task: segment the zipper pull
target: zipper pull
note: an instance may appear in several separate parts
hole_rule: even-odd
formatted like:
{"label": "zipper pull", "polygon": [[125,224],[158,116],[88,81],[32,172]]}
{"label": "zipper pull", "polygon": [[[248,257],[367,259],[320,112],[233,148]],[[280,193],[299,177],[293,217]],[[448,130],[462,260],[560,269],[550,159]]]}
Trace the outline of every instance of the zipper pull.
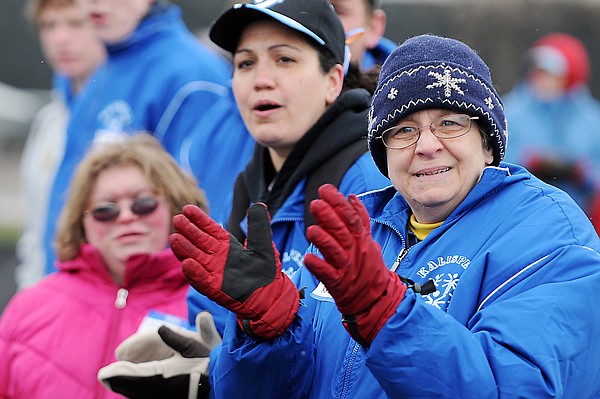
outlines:
{"label": "zipper pull", "polygon": [[116,299],[114,304],[117,309],[122,309],[126,307],[127,303],[127,298],[129,294],[128,290],[125,288],[120,288],[117,292]]}
{"label": "zipper pull", "polygon": [[399,266],[400,264],[400,263],[407,253],[408,251],[404,248],[402,248],[398,255],[396,260],[390,269],[393,272],[395,272]]}

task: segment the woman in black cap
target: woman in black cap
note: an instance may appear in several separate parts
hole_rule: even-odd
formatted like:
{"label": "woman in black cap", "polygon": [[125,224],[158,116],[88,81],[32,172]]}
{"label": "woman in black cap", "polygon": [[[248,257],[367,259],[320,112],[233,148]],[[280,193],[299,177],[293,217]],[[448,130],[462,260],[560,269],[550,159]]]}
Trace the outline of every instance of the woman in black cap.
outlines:
{"label": "woman in black cap", "polygon": [[[210,31],[210,39],[233,55],[233,71],[232,86],[238,108],[248,130],[257,142],[251,161],[237,180],[233,196],[232,212],[226,227],[235,242],[244,242],[248,226],[246,215],[250,204],[261,203],[268,207],[272,219],[266,226],[267,242],[271,251],[271,228],[274,245],[281,256],[277,273],[291,276],[302,264],[302,258],[309,244],[305,234],[310,215],[305,204],[313,191],[315,199],[317,186],[326,182],[338,184],[341,193],[357,193],[378,189],[389,184],[389,180],[381,175],[368,152],[366,138],[369,103],[376,81],[360,73],[357,65],[349,63],[350,57],[343,26],[328,0],[270,0],[254,4],[236,4],[216,20]],[[158,392],[148,380],[161,377],[144,375],[143,364],[131,371],[124,362],[100,373],[111,388],[123,393],[138,390],[141,398]],[[209,310],[213,315],[218,329],[222,332],[229,311],[192,289],[188,298],[191,322],[202,310]],[[235,287],[244,290],[276,274],[275,269],[257,280],[252,270],[238,270],[231,281]],[[280,315],[276,312],[257,324],[249,330],[266,338],[275,336]],[[273,293],[273,301],[291,295],[298,299],[298,291],[287,276],[285,292]],[[170,378],[169,383],[186,385],[189,379],[184,376],[176,381]],[[138,385],[129,391],[122,384]],[[273,306],[274,311],[287,306]],[[180,368],[177,373],[191,373]]]}
{"label": "woman in black cap", "polygon": [[[242,243],[246,235],[246,212],[251,203],[260,202],[265,203],[270,212],[274,243],[282,258],[282,269],[289,277],[301,266],[304,253],[309,244],[305,236],[306,220],[305,200],[315,175],[323,175],[322,165],[333,159],[335,170],[320,179],[319,184],[336,181],[333,175],[340,174],[340,180],[335,182],[343,193],[360,193],[389,185],[389,180],[380,174],[367,152],[366,140],[368,108],[375,83],[372,78],[360,73],[357,65],[349,63],[350,55],[341,23],[328,0],[287,0],[235,5],[216,20],[210,31],[210,39],[233,55],[233,73],[232,86],[238,108],[248,130],[257,142],[251,161],[237,180],[233,196],[233,206],[226,228]],[[222,331],[227,312],[191,289],[189,297],[190,321],[202,310],[209,310],[214,315],[218,329]],[[354,152],[349,161],[340,153],[346,149]]]}

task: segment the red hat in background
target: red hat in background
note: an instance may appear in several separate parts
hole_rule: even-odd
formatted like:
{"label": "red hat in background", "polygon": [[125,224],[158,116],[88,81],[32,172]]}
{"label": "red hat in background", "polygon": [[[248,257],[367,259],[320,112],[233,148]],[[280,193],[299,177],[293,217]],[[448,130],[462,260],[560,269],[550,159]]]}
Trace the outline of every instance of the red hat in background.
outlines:
{"label": "red hat in background", "polygon": [[558,75],[566,76],[567,80],[567,90],[582,85],[587,84],[589,80],[590,69],[588,52],[582,42],[574,36],[563,33],[552,33],[543,37],[535,42],[531,50],[531,62],[537,67]]}

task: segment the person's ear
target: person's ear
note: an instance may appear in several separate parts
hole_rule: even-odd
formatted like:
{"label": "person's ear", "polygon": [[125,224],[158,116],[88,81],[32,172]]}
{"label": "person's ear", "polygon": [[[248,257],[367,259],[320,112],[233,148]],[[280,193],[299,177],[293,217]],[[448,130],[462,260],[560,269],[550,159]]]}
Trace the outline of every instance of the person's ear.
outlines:
{"label": "person's ear", "polygon": [[491,145],[488,145],[487,148],[484,149],[485,153],[485,163],[487,166],[492,165],[492,164],[494,160],[493,149]]}
{"label": "person's ear", "polygon": [[337,64],[327,73],[328,85],[326,92],[326,104],[329,105],[336,101],[342,91],[344,79],[344,74],[343,65]]}
{"label": "person's ear", "polygon": [[381,9],[375,9],[370,19],[369,24],[369,34],[365,41],[366,48],[374,48],[385,34],[387,19],[386,13]]}

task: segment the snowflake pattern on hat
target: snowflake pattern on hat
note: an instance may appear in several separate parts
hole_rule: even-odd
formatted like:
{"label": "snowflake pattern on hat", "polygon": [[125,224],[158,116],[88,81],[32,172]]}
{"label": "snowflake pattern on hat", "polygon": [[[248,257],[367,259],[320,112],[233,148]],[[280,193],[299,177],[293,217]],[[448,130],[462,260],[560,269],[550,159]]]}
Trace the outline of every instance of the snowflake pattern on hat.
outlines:
{"label": "snowflake pattern on hat", "polygon": [[467,81],[463,78],[456,78],[452,77],[452,73],[450,68],[446,68],[443,74],[431,71],[428,75],[436,78],[438,82],[435,82],[426,86],[427,89],[431,89],[439,87],[444,87],[444,93],[446,97],[450,97],[453,90],[462,95],[464,95],[464,93],[461,89],[458,83],[464,83]]}

